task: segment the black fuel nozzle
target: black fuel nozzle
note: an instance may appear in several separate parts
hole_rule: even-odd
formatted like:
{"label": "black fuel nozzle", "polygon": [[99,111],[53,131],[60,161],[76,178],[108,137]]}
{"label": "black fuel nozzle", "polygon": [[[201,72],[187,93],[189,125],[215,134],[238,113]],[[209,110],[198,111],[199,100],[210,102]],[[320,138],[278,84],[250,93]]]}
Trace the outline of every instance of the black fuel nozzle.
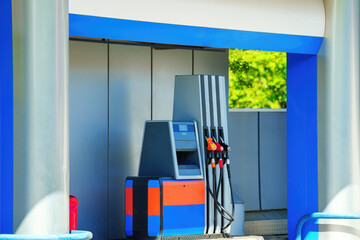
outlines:
{"label": "black fuel nozzle", "polygon": [[225,143],[225,142],[220,136],[221,143],[220,143],[223,148],[223,157],[225,160],[228,165],[229,163],[229,154],[227,154],[231,151],[231,147]]}

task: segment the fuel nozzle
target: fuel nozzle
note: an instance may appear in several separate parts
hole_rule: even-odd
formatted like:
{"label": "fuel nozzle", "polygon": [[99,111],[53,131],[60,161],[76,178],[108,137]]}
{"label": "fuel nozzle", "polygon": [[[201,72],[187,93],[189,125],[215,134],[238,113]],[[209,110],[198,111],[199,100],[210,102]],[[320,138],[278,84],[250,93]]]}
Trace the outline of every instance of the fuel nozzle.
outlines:
{"label": "fuel nozzle", "polygon": [[231,147],[228,145],[224,143],[222,145],[225,152],[230,152],[231,151]]}
{"label": "fuel nozzle", "polygon": [[231,147],[227,144],[225,142],[222,138],[220,138],[221,142],[221,146],[223,147],[223,156],[227,163],[229,163],[229,157],[228,153],[231,151]]}
{"label": "fuel nozzle", "polygon": [[218,152],[219,159],[218,157],[219,161],[217,162],[219,163],[219,167],[222,168],[223,168],[223,161],[222,154],[224,150],[223,146],[218,142],[215,143],[215,144],[217,148],[216,149],[217,153]]}
{"label": "fuel nozzle", "polygon": [[215,168],[216,163],[215,162],[214,152],[216,151],[217,147],[212,138],[206,138],[205,136],[207,143],[207,150],[209,154],[209,157],[211,161],[211,164],[212,168]]}

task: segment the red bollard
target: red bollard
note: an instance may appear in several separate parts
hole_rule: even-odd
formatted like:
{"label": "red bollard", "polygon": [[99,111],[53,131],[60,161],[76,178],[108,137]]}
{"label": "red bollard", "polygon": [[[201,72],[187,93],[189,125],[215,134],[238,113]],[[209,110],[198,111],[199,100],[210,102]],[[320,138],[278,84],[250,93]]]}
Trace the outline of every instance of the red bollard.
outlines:
{"label": "red bollard", "polygon": [[69,204],[70,211],[69,216],[70,219],[69,224],[69,230],[77,230],[77,218],[78,206],[79,202],[76,197],[75,197],[72,195],[70,195]]}

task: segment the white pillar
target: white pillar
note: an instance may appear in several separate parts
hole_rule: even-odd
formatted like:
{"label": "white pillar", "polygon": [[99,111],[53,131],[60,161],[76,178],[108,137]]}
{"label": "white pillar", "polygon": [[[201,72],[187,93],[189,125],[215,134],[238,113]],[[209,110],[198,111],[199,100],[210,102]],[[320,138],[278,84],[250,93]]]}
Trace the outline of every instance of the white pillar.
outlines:
{"label": "white pillar", "polygon": [[[359,73],[360,63],[359,54],[360,4],[359,0],[324,0],[326,15],[325,37],[318,56],[318,130],[319,184],[319,210],[324,212],[347,213],[360,212],[360,127],[360,84]],[[320,234],[320,239],[357,239],[360,227],[359,221],[349,220],[321,220],[320,231],[327,231]]]}
{"label": "white pillar", "polygon": [[13,226],[15,234],[55,234],[68,233],[69,227],[69,162],[68,144],[69,140],[68,133],[68,0],[12,0],[13,21],[14,93],[14,187]]}

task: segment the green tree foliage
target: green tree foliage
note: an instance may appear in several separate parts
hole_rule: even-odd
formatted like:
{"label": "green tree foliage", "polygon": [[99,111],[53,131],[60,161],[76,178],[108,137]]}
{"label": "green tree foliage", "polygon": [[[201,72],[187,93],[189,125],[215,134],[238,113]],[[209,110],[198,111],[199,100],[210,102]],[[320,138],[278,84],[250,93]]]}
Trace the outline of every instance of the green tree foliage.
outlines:
{"label": "green tree foliage", "polygon": [[286,53],[244,50],[233,49],[235,50],[229,50],[229,108],[286,108],[287,97],[286,92]]}

